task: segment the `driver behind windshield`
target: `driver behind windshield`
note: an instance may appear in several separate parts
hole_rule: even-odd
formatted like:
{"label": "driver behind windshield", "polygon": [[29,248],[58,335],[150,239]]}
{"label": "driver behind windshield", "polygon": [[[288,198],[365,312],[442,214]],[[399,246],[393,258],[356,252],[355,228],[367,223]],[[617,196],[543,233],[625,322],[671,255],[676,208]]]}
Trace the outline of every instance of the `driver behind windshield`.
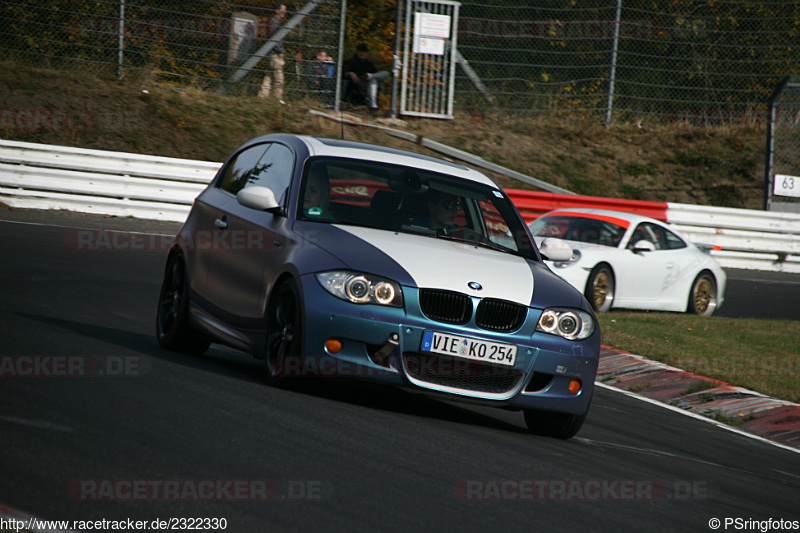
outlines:
{"label": "driver behind windshield", "polygon": [[457,196],[433,190],[428,193],[427,204],[429,215],[425,225],[433,230],[442,230],[447,232],[460,228],[456,223],[456,218],[463,205],[461,199]]}

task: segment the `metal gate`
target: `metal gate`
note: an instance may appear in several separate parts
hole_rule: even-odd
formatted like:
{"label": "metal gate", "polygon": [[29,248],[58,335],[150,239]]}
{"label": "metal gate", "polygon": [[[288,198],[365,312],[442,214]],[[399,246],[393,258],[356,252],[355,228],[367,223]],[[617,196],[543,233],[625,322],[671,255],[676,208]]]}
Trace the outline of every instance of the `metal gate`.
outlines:
{"label": "metal gate", "polygon": [[768,112],[768,123],[766,157],[765,196],[764,209],[768,211],[800,212],[800,83],[793,81],[790,76],[786,76],[780,82],[770,98]]}
{"label": "metal gate", "polygon": [[458,15],[460,3],[444,0],[408,0],[406,8],[400,115],[453,119],[453,100],[457,44]]}

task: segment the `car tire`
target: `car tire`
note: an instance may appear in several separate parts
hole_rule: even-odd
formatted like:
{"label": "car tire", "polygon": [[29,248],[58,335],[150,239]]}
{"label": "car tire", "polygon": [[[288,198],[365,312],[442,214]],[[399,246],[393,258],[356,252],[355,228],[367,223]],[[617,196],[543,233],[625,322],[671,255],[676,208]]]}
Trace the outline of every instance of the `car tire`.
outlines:
{"label": "car tire", "polygon": [[610,310],[613,303],[615,291],[615,281],[614,274],[610,266],[604,262],[594,267],[588,279],[585,291],[585,296],[593,308],[597,312],[606,312]]}
{"label": "car tire", "polygon": [[296,283],[291,279],[287,279],[278,285],[269,301],[267,316],[267,338],[265,362],[268,379],[274,384],[280,383],[286,376],[286,365],[287,357],[297,357],[301,356],[302,334],[302,320],[299,293]]}
{"label": "car tire", "polygon": [[688,306],[688,312],[700,316],[710,316],[715,312],[717,305],[717,285],[714,276],[708,271],[704,271],[697,276],[692,284],[689,295]]}
{"label": "car tire", "polygon": [[582,415],[575,415],[564,413],[559,413],[529,409],[524,409],[524,418],[529,431],[536,435],[544,436],[562,439],[568,439],[574,436],[580,429],[586,419],[586,414]]}
{"label": "car tire", "polygon": [[208,348],[210,344],[210,338],[192,326],[189,317],[189,283],[183,254],[178,252],[171,255],[167,262],[159,298],[156,325],[156,334],[159,345],[165,349],[198,355],[203,354]]}

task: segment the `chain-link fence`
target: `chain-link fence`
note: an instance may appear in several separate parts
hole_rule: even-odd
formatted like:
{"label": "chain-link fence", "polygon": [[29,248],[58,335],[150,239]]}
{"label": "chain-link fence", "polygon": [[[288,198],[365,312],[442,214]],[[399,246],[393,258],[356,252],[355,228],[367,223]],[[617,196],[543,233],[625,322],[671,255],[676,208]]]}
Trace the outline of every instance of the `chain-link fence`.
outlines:
{"label": "chain-link fence", "polygon": [[[586,117],[608,122],[667,121],[699,126],[759,126],[766,123],[766,102],[780,78],[800,70],[800,2],[777,0],[540,0],[536,2],[488,0],[461,2],[457,39],[460,66],[456,70],[455,109],[492,108],[514,115],[561,114]],[[137,68],[146,69],[164,79],[234,94],[256,95],[273,65],[268,53],[261,54],[269,44],[268,28],[276,6],[272,1],[227,2],[216,0],[6,0],[0,7],[0,48],[6,56],[55,67],[105,69],[118,74]],[[337,65],[342,49],[352,50],[354,43],[343,44],[342,10],[375,13],[375,27],[393,28],[397,8],[406,9],[403,0],[385,0],[375,7],[364,0],[287,0],[288,13],[282,20],[283,28],[295,24],[283,39],[286,97],[290,99],[315,93],[331,105],[337,78],[322,74],[316,55],[324,49]],[[345,28],[365,28],[362,18],[345,19]],[[381,32],[355,36],[374,42]],[[396,43],[385,42],[387,57]]]}
{"label": "chain-link fence", "polygon": [[[706,0],[583,0],[579,2],[544,0],[533,3],[485,2],[462,2],[458,47],[500,108],[517,113],[566,113],[628,121],[657,118],[697,125],[749,125],[763,120],[768,97],[780,78],[800,69],[800,3],[780,1]],[[460,104],[486,105],[485,96],[461,73],[458,95]]]}
{"label": "chain-link fence", "polygon": [[[270,76],[273,65],[270,56],[281,49],[272,47],[250,69],[242,70],[246,62],[270,44],[270,20],[279,20],[285,35],[281,41],[285,63],[283,68],[285,93],[294,97],[313,94],[333,104],[333,72],[329,67],[335,65],[339,55],[342,1],[338,0],[312,0],[295,4],[285,3],[290,8],[284,15],[276,16],[276,9],[282,4],[272,1],[230,2],[214,0],[183,1],[177,0],[7,0],[0,8],[0,48],[7,56],[19,61],[58,68],[104,70],[120,76],[131,70],[141,69],[163,80],[237,94],[258,94],[265,76]],[[279,87],[275,87],[274,96],[281,98]]]}

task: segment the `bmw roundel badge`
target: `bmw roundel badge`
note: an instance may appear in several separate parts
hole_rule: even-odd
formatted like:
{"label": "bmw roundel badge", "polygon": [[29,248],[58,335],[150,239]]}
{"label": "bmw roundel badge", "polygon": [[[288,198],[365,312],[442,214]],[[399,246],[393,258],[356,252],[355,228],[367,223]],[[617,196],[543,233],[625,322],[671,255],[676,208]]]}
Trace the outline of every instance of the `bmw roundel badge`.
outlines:
{"label": "bmw roundel badge", "polygon": [[472,281],[468,283],[468,287],[474,290],[478,290],[476,291],[482,290],[483,286],[479,283],[474,281]]}

